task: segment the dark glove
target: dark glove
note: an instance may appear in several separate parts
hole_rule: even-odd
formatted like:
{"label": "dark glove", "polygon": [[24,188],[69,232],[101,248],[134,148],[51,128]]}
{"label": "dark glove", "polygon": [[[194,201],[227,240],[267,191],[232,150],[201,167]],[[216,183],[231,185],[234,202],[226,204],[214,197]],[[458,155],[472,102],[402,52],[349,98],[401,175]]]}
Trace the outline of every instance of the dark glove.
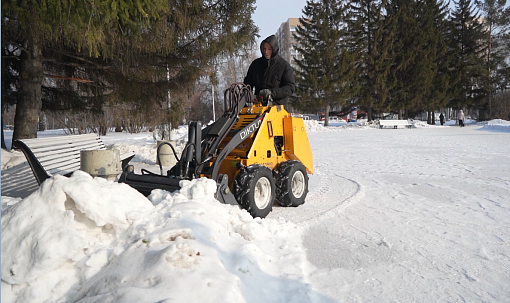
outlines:
{"label": "dark glove", "polygon": [[259,96],[263,97],[264,99],[268,98],[271,94],[271,90],[267,89],[263,89],[259,91]]}

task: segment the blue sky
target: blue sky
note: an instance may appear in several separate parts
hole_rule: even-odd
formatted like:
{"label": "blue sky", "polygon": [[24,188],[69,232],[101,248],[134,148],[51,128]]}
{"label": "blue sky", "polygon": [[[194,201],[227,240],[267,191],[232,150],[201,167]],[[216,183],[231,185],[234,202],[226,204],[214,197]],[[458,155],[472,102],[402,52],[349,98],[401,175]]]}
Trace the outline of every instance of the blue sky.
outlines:
{"label": "blue sky", "polygon": [[261,37],[257,40],[261,41],[270,35],[275,34],[282,22],[284,22],[289,18],[298,18],[302,16],[302,10],[306,4],[306,0],[257,0],[255,4],[257,8],[252,16],[256,26],[260,29],[259,33]]}
{"label": "blue sky", "polygon": [[[260,29],[259,33],[261,37],[257,40],[260,42],[270,35],[275,34],[282,22],[284,22],[289,18],[298,18],[302,16],[302,10],[306,4],[306,0],[257,0],[255,4],[257,8],[252,16],[256,26]],[[451,5],[452,9],[454,6],[452,3]]]}

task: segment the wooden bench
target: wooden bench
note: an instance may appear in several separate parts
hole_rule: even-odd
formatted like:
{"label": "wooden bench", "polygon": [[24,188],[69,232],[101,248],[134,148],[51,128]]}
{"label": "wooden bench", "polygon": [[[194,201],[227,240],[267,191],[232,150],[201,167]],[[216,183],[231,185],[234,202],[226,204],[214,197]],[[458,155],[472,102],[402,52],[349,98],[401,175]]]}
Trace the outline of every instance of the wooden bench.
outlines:
{"label": "wooden bench", "polygon": [[[103,150],[107,148],[97,134],[84,134],[82,135],[71,135],[30,139],[14,140],[12,148],[21,150],[25,156],[39,185],[52,176],[57,174],[66,176],[70,176],[73,172],[80,169],[80,154],[81,150]],[[123,169],[135,155],[134,151],[120,155]]]}
{"label": "wooden bench", "polygon": [[395,129],[399,127],[397,126],[404,126],[408,128],[410,128],[412,127],[412,123],[411,123],[407,120],[379,120],[379,127],[382,128],[385,126],[391,126]]}

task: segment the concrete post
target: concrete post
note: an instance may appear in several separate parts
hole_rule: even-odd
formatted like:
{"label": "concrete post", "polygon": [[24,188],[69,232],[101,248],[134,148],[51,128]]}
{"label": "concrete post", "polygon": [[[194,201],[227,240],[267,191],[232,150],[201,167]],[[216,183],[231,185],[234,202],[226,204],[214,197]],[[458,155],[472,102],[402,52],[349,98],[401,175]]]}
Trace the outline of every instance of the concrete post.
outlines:
{"label": "concrete post", "polygon": [[120,154],[119,150],[82,150],[80,154],[80,169],[85,172],[89,173],[92,177],[101,177],[110,180],[114,181],[119,173],[121,172],[121,167]]}

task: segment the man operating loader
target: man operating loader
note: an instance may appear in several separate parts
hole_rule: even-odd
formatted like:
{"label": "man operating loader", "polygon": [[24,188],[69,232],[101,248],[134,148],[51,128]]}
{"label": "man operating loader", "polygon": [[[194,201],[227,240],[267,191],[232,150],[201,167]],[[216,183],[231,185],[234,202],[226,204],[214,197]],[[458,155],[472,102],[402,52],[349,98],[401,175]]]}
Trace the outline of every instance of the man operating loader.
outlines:
{"label": "man operating loader", "polygon": [[278,54],[279,48],[275,34],[271,35],[262,41],[260,48],[263,57],[255,59],[251,64],[244,80],[245,84],[255,87],[255,94],[266,100],[271,95],[273,104],[282,105],[288,109],[288,97],[292,95],[295,91],[295,86],[294,71],[288,62]]}
{"label": "man operating loader", "polygon": [[[296,207],[304,203],[308,192],[308,174],[313,174],[313,157],[303,120],[290,115],[284,107],[288,105],[288,97],[295,92],[294,73],[289,63],[278,55],[278,46],[274,35],[265,39],[260,46],[263,56],[253,61],[243,83],[234,83],[225,93],[225,113],[213,123],[202,129],[200,121],[190,123],[188,127],[188,141],[180,158],[177,162],[167,173],[166,177],[142,172],[142,176],[134,173],[134,167],[125,169],[119,180],[132,186],[145,195],[150,195],[153,189],[162,189],[172,191],[181,189],[181,180],[191,180],[205,177],[216,181],[217,185],[215,198],[223,203],[240,206],[245,209],[254,217],[264,218],[270,213],[275,202],[284,207]],[[257,96],[263,98],[262,102],[254,102],[253,87]],[[273,105],[265,102],[272,99]]]}

